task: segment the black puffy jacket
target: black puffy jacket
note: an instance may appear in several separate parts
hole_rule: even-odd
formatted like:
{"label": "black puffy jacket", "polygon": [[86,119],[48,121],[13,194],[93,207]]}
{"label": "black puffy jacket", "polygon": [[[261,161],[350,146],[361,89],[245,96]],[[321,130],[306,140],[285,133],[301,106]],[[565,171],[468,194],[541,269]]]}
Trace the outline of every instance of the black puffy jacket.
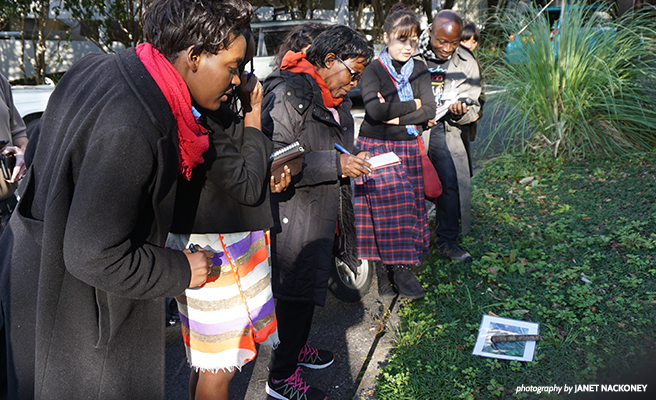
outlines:
{"label": "black puffy jacket", "polygon": [[265,80],[262,116],[262,131],[273,139],[275,149],[281,148],[298,140],[306,151],[302,172],[293,177],[292,184],[285,192],[271,195],[274,224],[272,231],[272,280],[274,296],[282,300],[308,302],[323,306],[325,299],[338,219],[340,233],[339,256],[351,266],[357,264],[357,254],[350,178],[342,178],[339,154],[335,148],[337,142],[354,154],[354,123],[350,112],[352,103],[347,96],[337,108],[341,124],[337,123],[331,112],[324,106],[319,86],[310,75],[277,70]]}

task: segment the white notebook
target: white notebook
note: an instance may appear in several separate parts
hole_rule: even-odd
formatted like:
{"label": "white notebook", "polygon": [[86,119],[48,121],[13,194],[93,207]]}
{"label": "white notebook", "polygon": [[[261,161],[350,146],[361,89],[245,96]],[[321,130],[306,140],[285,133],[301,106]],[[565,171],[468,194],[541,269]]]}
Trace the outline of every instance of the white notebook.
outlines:
{"label": "white notebook", "polygon": [[367,160],[371,165],[371,169],[373,170],[385,167],[392,165],[399,164],[400,160],[398,156],[393,152],[390,152],[382,154],[373,157]]}

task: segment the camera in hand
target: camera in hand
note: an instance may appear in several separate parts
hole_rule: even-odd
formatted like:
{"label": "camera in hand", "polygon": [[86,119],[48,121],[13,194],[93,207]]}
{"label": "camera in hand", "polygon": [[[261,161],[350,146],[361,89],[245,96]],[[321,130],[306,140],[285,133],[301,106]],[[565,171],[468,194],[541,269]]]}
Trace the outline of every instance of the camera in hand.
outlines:
{"label": "camera in hand", "polygon": [[457,99],[459,100],[457,101],[464,103],[469,106],[475,105],[479,105],[479,103],[469,97],[462,97]]}
{"label": "camera in hand", "polygon": [[16,164],[16,159],[14,154],[0,154],[0,167],[2,170],[3,175],[6,180],[10,179],[12,175],[13,170]]}

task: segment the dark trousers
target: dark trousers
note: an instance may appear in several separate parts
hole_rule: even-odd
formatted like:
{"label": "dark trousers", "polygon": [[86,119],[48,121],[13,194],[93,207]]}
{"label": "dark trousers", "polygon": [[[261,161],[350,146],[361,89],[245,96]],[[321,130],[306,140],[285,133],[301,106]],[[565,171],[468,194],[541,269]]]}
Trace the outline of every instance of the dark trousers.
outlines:
{"label": "dark trousers", "polygon": [[0,236],[8,224],[13,210],[16,206],[17,202],[16,198],[12,195],[7,199],[0,201]]}
{"label": "dark trousers", "polygon": [[456,169],[447,146],[445,132],[445,127],[443,122],[439,121],[431,128],[428,155],[437,172],[441,182],[443,191],[441,195],[435,200],[436,208],[436,244],[438,247],[448,243],[455,243],[459,230],[460,208],[457,173]]}
{"label": "dark trousers", "polygon": [[279,380],[288,378],[294,373],[297,367],[299,353],[307,341],[312,323],[314,308],[314,304],[309,303],[277,300],[275,308],[280,342],[278,346],[272,353],[272,357],[269,366],[269,375],[274,379]]}

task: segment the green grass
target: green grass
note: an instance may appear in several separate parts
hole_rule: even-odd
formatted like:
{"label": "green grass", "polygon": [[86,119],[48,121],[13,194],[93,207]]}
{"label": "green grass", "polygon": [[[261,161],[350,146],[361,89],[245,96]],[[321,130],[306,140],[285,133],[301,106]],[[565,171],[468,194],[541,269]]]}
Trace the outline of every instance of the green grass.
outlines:
{"label": "green grass", "polygon": [[[424,300],[402,303],[400,310],[401,324],[393,331],[397,347],[379,376],[377,399],[447,399],[552,398],[556,396],[515,393],[515,387],[522,385],[542,386],[604,383],[634,374],[640,362],[654,358],[656,307],[656,158],[656,153],[609,158],[591,158],[565,161],[551,156],[505,155],[489,163],[472,181],[474,228],[463,244],[476,258],[472,263],[447,262],[433,252],[424,264],[420,279],[426,292]],[[482,316],[489,313],[508,318],[539,322],[544,339],[537,346],[534,361],[527,363],[479,357],[472,354]]]}

